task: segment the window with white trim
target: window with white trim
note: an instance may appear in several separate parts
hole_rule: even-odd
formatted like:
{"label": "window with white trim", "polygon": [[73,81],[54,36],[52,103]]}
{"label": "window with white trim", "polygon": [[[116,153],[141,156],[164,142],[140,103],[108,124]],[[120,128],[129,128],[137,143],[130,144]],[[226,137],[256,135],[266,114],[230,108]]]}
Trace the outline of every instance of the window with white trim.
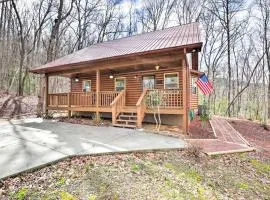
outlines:
{"label": "window with white trim", "polygon": [[82,88],[83,92],[90,92],[91,90],[91,80],[83,80],[83,82],[82,87],[84,88]]}
{"label": "window with white trim", "polygon": [[164,89],[179,89],[179,74],[177,73],[168,73],[164,74]]}
{"label": "window with white trim", "polygon": [[191,79],[191,88],[192,92],[191,90],[192,94],[195,94],[196,96],[197,92],[197,83],[196,85],[197,78],[192,77],[194,78]]}
{"label": "window with white trim", "polygon": [[125,78],[115,78],[115,91],[119,92],[120,91],[124,90],[125,88]]}

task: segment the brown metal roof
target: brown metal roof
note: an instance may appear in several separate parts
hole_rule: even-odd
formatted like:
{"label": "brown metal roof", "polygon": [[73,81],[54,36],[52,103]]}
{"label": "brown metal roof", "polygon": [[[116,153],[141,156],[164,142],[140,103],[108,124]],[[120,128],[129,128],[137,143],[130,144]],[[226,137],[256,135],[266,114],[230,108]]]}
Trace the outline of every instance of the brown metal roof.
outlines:
{"label": "brown metal roof", "polygon": [[60,58],[54,61],[48,63],[42,66],[32,70],[32,72],[38,73],[42,73],[50,68],[50,71],[57,70],[57,66],[62,66],[83,63],[90,61],[95,61],[117,57],[126,56],[131,54],[135,54],[176,47],[185,46],[195,44],[200,44],[201,42],[199,27],[199,23],[191,23],[185,25],[172,27],[161,30],[140,34],[134,36],[122,38],[101,43],[96,44]]}

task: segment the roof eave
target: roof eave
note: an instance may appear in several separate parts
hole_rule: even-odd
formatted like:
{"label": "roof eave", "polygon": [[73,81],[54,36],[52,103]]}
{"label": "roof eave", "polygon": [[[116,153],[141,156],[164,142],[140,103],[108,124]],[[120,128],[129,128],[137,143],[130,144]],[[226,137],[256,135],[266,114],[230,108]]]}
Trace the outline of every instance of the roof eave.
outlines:
{"label": "roof eave", "polygon": [[147,54],[158,53],[167,52],[165,51],[173,50],[190,49],[191,52],[195,47],[200,52],[203,44],[204,43],[200,42],[198,43],[197,43],[185,45],[174,47],[172,47],[147,51],[137,53],[127,54],[124,55],[111,57],[93,60],[86,61],[82,62],[73,63],[61,65],[58,65],[50,67],[42,68],[42,67],[30,70],[31,73],[39,74],[43,74],[55,72],[59,72],[67,70],[68,69],[58,69],[65,67],[65,68],[70,67],[78,66],[83,66],[87,64],[91,64],[104,61],[109,61],[118,59],[122,59],[133,56],[139,56]]}

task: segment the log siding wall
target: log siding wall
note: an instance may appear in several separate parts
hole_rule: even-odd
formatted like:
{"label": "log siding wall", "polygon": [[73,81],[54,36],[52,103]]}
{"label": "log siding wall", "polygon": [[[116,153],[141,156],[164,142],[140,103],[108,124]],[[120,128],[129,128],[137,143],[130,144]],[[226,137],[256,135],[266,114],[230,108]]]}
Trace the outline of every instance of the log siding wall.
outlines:
{"label": "log siding wall", "polygon": [[[128,73],[120,73],[116,75],[113,79],[110,79],[109,76],[111,74],[102,74],[102,70],[101,73],[101,85],[100,90],[103,91],[113,91],[115,90],[114,85],[114,78],[125,77],[126,81],[126,105],[129,106],[135,106],[142,92],[143,92],[142,83],[143,76],[152,75],[154,75],[156,81],[155,85],[155,89],[164,89],[164,75],[165,73],[169,73],[178,72],[179,76],[179,89],[182,89],[182,67],[172,67],[171,69],[155,71],[139,71]],[[82,92],[82,81],[85,80],[91,80],[91,91],[95,91],[96,87],[96,77],[94,73],[93,75],[83,76],[85,77],[80,77],[79,82],[75,82],[74,80],[71,80],[71,92]],[[197,108],[198,102],[198,95],[191,95],[191,108]],[[192,77],[196,77],[195,75],[191,75]]]}

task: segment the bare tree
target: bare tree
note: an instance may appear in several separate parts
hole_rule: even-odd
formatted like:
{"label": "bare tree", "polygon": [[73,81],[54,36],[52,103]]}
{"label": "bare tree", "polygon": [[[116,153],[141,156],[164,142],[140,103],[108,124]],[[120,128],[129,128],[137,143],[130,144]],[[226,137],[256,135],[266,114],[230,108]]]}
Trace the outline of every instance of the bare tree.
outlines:
{"label": "bare tree", "polygon": [[210,0],[206,5],[206,7],[211,13],[217,17],[226,34],[227,48],[227,64],[228,86],[228,91],[227,95],[228,107],[227,112],[228,116],[231,116],[230,104],[231,100],[232,86],[232,74],[231,51],[231,44],[235,41],[245,33],[245,29],[248,23],[249,18],[247,17],[241,20],[239,20],[239,14],[240,12],[244,12],[246,4],[246,0]]}
{"label": "bare tree", "polygon": [[176,0],[146,0],[144,3],[142,10],[139,11],[138,14],[140,22],[141,22],[143,31],[155,31],[159,29],[163,29],[166,27],[168,23],[174,7],[176,3]]}
{"label": "bare tree", "polygon": [[268,86],[268,118],[270,118],[270,50],[269,52],[270,42],[269,36],[270,32],[270,2],[267,0],[257,0],[257,3],[259,7],[259,9],[261,13],[261,23],[263,43],[263,51],[265,55],[264,68],[266,68],[268,71],[268,81],[269,79]]}
{"label": "bare tree", "polygon": [[203,12],[204,4],[205,0],[195,0],[197,1],[191,0],[177,0],[174,8],[177,18],[178,24],[182,25],[183,24],[187,24],[189,23],[198,21],[200,16]]}
{"label": "bare tree", "polygon": [[[207,75],[212,78],[211,79],[214,87],[215,87],[216,76],[219,75],[219,71],[221,67],[221,63],[224,59],[224,53],[225,53],[227,49],[224,30],[222,32],[222,27],[217,25],[216,20],[217,22],[217,17],[207,10],[206,9],[200,17],[200,21],[201,20],[203,25],[204,31],[205,42],[203,47],[202,54],[201,65],[204,64],[207,70]],[[216,90],[214,90],[214,91],[211,95],[208,101],[209,107],[212,105],[212,108],[215,115],[216,112],[215,108],[216,100]]]}
{"label": "bare tree", "polygon": [[52,61],[55,57],[56,51],[58,46],[59,34],[60,30],[60,26],[63,22],[70,14],[73,8],[73,4],[75,0],[71,0],[70,7],[66,13],[64,13],[64,0],[59,0],[59,5],[57,5],[57,17],[54,19],[54,23],[52,27],[51,34],[49,40],[48,48],[47,53],[47,62]]}
{"label": "bare tree", "polygon": [[17,93],[20,97],[21,96],[23,95],[22,80],[22,71],[24,62],[25,54],[25,45],[24,30],[23,23],[15,2],[16,1],[12,0],[12,5],[15,12],[19,27],[19,31],[18,34],[20,41],[20,53],[19,70],[19,76],[18,89]]}
{"label": "bare tree", "polygon": [[99,1],[92,1],[86,0],[84,1],[80,0],[76,0],[76,3],[75,1],[77,12],[74,14],[77,15],[73,18],[75,18],[77,23],[78,23],[77,30],[74,30],[74,32],[77,37],[77,43],[76,41],[77,49],[79,50],[86,46],[88,44],[86,42],[88,37],[94,33],[89,33],[87,28],[95,21],[96,17],[96,13],[99,6]]}

